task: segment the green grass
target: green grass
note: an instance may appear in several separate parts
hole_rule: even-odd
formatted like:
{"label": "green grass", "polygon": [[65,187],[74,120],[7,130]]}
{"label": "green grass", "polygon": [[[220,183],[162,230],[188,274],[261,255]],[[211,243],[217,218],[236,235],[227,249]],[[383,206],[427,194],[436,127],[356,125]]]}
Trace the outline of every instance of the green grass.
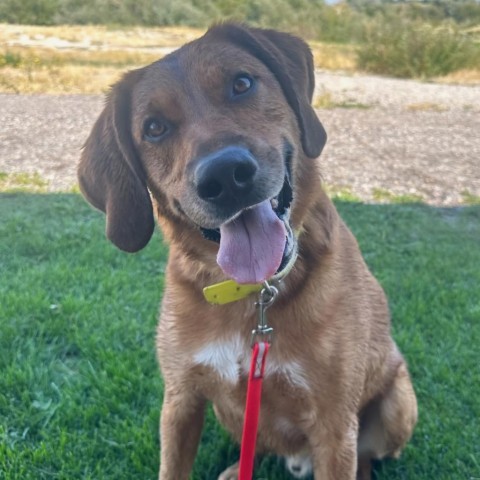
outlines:
{"label": "green grass", "polygon": [[466,35],[458,28],[450,24],[446,24],[441,27],[423,22],[407,20],[394,15],[381,18],[377,23],[373,23],[367,31],[365,42],[361,43],[358,50],[358,67],[371,73],[404,78],[414,78],[427,79],[444,75],[464,69],[478,67],[480,60],[480,49],[476,41]]}
{"label": "green grass", "polygon": [[[162,290],[166,251],[158,234],[144,251],[132,256],[118,251],[104,239],[104,217],[88,207],[78,194],[45,195],[17,192],[0,194],[0,476],[1,480],[81,479],[156,479],[158,466],[158,421],[163,389],[154,354],[154,336],[157,312]],[[364,205],[358,202],[337,200],[338,208],[358,238],[367,261],[390,295],[394,335],[409,362],[419,400],[420,420],[413,439],[399,461],[389,461],[376,466],[376,479],[443,480],[480,478],[480,374],[478,352],[480,341],[480,205],[441,210],[417,204]],[[192,479],[211,480],[237,456],[238,449],[209,414]],[[261,461],[255,478],[287,480],[281,463],[272,456]]]}
{"label": "green grass", "polygon": [[22,191],[29,192],[37,192],[35,193],[45,192],[48,184],[37,172],[32,174],[26,173],[14,173],[8,174],[5,172],[0,171],[0,192],[9,191],[14,191],[18,192]]}
{"label": "green grass", "polygon": [[476,195],[473,194],[468,191],[463,191],[462,193],[463,201],[465,204],[472,205],[480,205],[480,196]]}

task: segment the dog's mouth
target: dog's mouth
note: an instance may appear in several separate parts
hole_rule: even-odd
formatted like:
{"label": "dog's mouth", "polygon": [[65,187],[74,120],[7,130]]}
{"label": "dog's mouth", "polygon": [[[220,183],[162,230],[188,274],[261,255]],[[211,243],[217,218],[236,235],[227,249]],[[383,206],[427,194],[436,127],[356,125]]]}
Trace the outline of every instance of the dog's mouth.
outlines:
{"label": "dog's mouth", "polygon": [[293,195],[291,172],[291,152],[287,151],[285,156],[286,162],[284,183],[279,193],[275,196],[260,203],[242,210],[232,219],[222,225],[217,229],[209,229],[201,228],[204,238],[220,244],[216,261],[227,276],[240,284],[258,284],[284,271],[293,261],[297,249],[296,238],[290,223],[290,214]]}

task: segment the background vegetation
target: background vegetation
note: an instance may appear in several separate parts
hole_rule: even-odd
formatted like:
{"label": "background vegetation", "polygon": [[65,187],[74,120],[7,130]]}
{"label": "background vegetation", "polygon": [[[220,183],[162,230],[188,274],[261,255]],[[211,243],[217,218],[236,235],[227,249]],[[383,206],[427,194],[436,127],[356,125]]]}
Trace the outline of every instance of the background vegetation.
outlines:
{"label": "background vegetation", "polygon": [[323,40],[348,41],[361,39],[365,26],[366,20],[395,15],[413,21],[421,21],[438,25],[445,21],[451,21],[466,26],[480,26],[480,6],[477,0],[425,0],[421,1],[397,0],[347,0],[334,5],[325,4],[324,0],[179,0],[173,2],[169,0],[70,0],[25,0],[20,3],[16,0],[0,0],[0,22],[10,23],[44,25],[75,24],[143,25],[150,26],[183,25],[204,28],[216,21],[232,18],[260,26],[294,30],[305,35]]}
{"label": "background vegetation", "polygon": [[[480,70],[480,2],[476,0],[425,0],[417,2],[405,0],[346,0],[334,5],[328,5],[322,0],[178,0],[174,2],[167,0],[70,0],[0,0],[0,22],[31,25],[98,24],[118,27],[145,26],[188,26],[203,29],[214,22],[229,19],[244,21],[256,26],[277,28],[299,34],[310,40],[355,46],[356,68],[370,72],[401,77],[430,78],[461,70]],[[9,50],[0,55],[0,67],[21,62]]]}

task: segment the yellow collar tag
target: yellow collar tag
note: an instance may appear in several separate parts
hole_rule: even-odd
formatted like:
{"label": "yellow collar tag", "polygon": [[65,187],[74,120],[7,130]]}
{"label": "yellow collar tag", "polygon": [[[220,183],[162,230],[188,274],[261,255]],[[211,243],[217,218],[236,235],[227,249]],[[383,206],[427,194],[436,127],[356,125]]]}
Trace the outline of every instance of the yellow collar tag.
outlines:
{"label": "yellow collar tag", "polygon": [[[211,304],[218,305],[222,305],[234,302],[245,298],[253,293],[259,293],[264,287],[263,283],[257,284],[239,284],[232,280],[226,280],[226,281],[206,287],[203,290],[204,298]],[[290,272],[297,258],[297,253],[295,250],[294,254],[285,268],[270,279],[269,282],[279,282]]]}
{"label": "yellow collar tag", "polygon": [[[218,305],[222,305],[234,302],[245,298],[251,294],[260,292],[264,286],[262,283],[258,284],[239,284],[232,280],[228,280],[206,287],[203,290],[204,298],[211,304]],[[297,250],[298,246],[296,242],[295,243],[294,250],[288,263],[282,270],[282,271],[275,274],[269,281],[278,282],[282,280],[292,269],[296,261],[298,254]],[[300,232],[296,232],[297,239]]]}
{"label": "yellow collar tag", "polygon": [[209,303],[217,305],[223,305],[243,299],[253,293],[259,292],[263,289],[263,284],[239,284],[232,280],[228,280],[223,282],[205,287],[203,290],[204,297]]}

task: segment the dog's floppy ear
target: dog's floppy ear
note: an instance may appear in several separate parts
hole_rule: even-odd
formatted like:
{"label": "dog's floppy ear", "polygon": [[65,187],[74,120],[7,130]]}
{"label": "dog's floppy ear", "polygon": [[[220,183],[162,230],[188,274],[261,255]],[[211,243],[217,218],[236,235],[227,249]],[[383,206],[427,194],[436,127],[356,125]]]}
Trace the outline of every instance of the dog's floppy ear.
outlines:
{"label": "dog's floppy ear", "polygon": [[307,44],[299,38],[286,33],[269,30],[250,28],[241,25],[227,23],[213,27],[209,33],[227,40],[247,51],[264,63],[275,76],[280,84],[287,101],[295,114],[300,128],[302,145],[304,152],[308,157],[315,158],[319,156],[326,142],[326,133],[311,104],[315,84],[313,60],[312,54]]}
{"label": "dog's floppy ear", "polygon": [[78,177],[82,193],[92,205],[106,213],[106,235],[119,248],[128,252],[138,251],[146,245],[152,236],[154,225],[152,205],[146,185],[144,170],[140,163],[132,141],[131,126],[131,92],[133,84],[137,81],[143,71],[138,70],[127,73],[111,90],[105,108],[96,122],[85,144],[78,169]]}

